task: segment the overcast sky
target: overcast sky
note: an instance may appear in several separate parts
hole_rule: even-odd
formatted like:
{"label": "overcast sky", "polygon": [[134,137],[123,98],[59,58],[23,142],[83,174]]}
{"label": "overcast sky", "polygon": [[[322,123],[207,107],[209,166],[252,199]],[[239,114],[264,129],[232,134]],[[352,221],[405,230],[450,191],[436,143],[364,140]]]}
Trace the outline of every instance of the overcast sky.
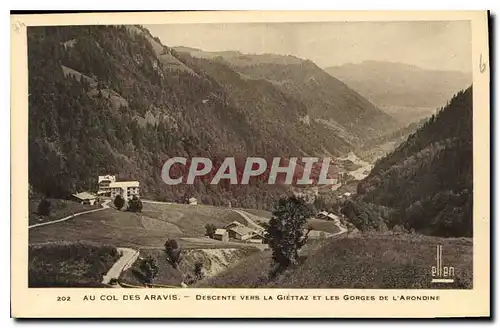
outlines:
{"label": "overcast sky", "polygon": [[366,22],[304,23],[200,24],[145,25],[154,36],[158,36],[166,46],[187,46],[209,51],[237,50],[244,53],[260,54],[267,53],[288,54],[311,60],[321,67],[335,66],[350,62],[357,63],[367,60],[376,60],[407,63],[429,69],[471,71],[471,40],[470,23],[466,21],[448,21],[444,22]]}

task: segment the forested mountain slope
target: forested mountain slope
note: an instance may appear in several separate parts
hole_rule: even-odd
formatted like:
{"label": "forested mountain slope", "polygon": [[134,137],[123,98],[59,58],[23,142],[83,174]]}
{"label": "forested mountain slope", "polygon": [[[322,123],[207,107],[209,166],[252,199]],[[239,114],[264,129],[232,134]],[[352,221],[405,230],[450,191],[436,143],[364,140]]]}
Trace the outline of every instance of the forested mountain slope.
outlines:
{"label": "forested mountain slope", "polygon": [[427,234],[443,236],[472,236],[473,174],[472,123],[472,86],[466,90],[460,92],[443,108],[393,152],[377,162],[369,176],[358,185],[358,195],[363,202],[386,206],[394,211],[386,223],[390,226],[399,225]]}
{"label": "forested mountain slope", "polygon": [[323,123],[308,119],[309,115],[320,116],[310,102],[295,97],[289,89],[278,87],[272,81],[246,78],[227,63],[195,58],[186,54],[180,55],[174,50],[163,45],[146,30],[138,26],[69,26],[65,27],[32,27],[28,28],[29,98],[29,182],[34,190],[53,197],[65,197],[76,191],[95,189],[98,175],[116,173],[119,179],[138,179],[141,183],[142,196],[164,200],[178,200],[186,196],[198,196],[203,203],[220,205],[230,201],[235,205],[250,207],[266,207],[275,196],[285,191],[283,186],[268,186],[254,180],[249,186],[210,185],[207,181],[196,180],[194,185],[167,186],[161,179],[161,169],[165,159],[176,156],[200,156],[221,158],[227,156],[274,156],[337,155],[348,151],[353,144],[371,136],[381,134],[385,125],[377,125],[371,129],[361,129],[339,113],[355,111],[360,125],[367,120],[377,118],[383,123],[385,116],[368,102],[358,95],[349,93],[326,119],[340,115],[338,121],[346,124],[335,131]]}
{"label": "forested mountain slope", "polygon": [[395,128],[396,122],[390,117],[345,84],[327,73],[309,60],[304,60],[291,56],[285,56],[272,54],[252,55],[232,51],[218,52],[205,52],[201,50],[182,47],[178,51],[211,63],[220,63],[229,66],[240,75],[243,79],[252,83],[266,83],[273,86],[306,107],[309,122],[319,123],[331,131],[356,144],[382,135]]}

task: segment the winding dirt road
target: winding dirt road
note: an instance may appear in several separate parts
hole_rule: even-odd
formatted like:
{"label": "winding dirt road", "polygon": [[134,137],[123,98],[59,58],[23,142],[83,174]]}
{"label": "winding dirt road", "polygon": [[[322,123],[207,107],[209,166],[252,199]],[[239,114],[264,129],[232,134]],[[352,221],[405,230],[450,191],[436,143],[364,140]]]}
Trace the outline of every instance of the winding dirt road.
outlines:
{"label": "winding dirt road", "polygon": [[129,268],[137,259],[139,255],[139,251],[134,249],[128,248],[120,248],[120,247],[116,249],[121,253],[121,257],[118,260],[103,277],[102,284],[109,284],[111,279],[118,279],[121,273]]}
{"label": "winding dirt road", "polygon": [[259,225],[254,221],[253,221],[247,213],[241,210],[233,209],[233,211],[241,215],[249,225],[252,228],[259,231],[263,230],[263,227]]}
{"label": "winding dirt road", "polygon": [[[233,211],[234,211],[241,215],[249,225],[252,228],[259,230],[263,230],[263,227],[259,225],[254,221],[252,220],[251,215],[254,216],[254,215],[246,213],[246,212],[241,210],[233,209]],[[328,233],[328,238],[334,237],[342,234],[346,232],[347,232],[347,230],[345,226],[339,224],[335,224],[339,229],[339,231],[335,233]],[[267,220],[266,218],[262,218],[263,220]],[[318,231],[321,232],[323,231]]]}
{"label": "winding dirt road", "polygon": [[65,217],[57,220],[34,224],[28,227],[29,229],[41,226],[43,226],[58,223],[66,221],[73,218],[81,215],[99,211],[109,208],[107,204],[111,201],[109,200],[105,200],[101,205],[102,207],[100,208],[87,211],[79,212]]}

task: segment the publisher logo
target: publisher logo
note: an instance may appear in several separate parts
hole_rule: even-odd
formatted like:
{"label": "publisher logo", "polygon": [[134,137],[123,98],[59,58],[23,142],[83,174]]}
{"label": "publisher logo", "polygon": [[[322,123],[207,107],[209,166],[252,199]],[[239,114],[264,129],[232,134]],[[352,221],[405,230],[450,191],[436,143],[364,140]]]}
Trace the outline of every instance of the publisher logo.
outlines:
{"label": "publisher logo", "polygon": [[453,283],[455,275],[455,268],[452,266],[448,266],[444,265],[443,258],[443,245],[436,245],[436,266],[432,266],[431,270],[432,278],[432,283]]}

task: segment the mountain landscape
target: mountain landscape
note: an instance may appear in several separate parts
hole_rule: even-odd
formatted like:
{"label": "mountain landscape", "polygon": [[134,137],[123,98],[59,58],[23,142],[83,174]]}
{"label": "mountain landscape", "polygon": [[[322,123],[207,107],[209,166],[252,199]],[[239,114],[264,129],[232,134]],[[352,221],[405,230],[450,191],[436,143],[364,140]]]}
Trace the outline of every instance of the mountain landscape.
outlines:
{"label": "mountain landscape", "polygon": [[[308,245],[304,251],[302,265],[292,268],[273,280],[267,274],[266,268],[272,265],[271,255],[267,252],[256,253],[243,260],[233,268],[199,283],[200,287],[216,286],[220,287],[275,288],[340,288],[436,288],[427,278],[428,263],[434,259],[430,245],[443,244],[455,251],[446,258],[461,273],[452,283],[441,288],[472,288],[472,241],[468,237],[472,237],[473,228],[472,147],[472,86],[466,90],[458,92],[444,108],[422,125],[393,151],[378,160],[370,174],[358,184],[358,192],[356,196],[343,202],[340,210],[345,216],[351,231],[358,229],[365,232],[361,235],[349,233],[343,238],[328,239]],[[258,263],[253,270],[247,270],[251,263]],[[443,236],[448,238],[427,237],[423,235]]]}
{"label": "mountain landscape", "polygon": [[389,115],[380,115],[380,110],[348,86],[337,79],[332,77],[312,62],[294,57],[270,54],[254,55],[243,54],[238,52],[206,52],[183,48],[174,48],[179,52],[201,59],[197,62],[214,63],[220,63],[229,66],[238,73],[241,78],[252,83],[266,82],[272,84],[275,88],[296,99],[307,108],[306,119],[309,124],[316,124],[323,125],[330,130],[330,134],[338,135],[356,145],[372,138],[378,137],[395,128],[396,123]]}
{"label": "mountain landscape", "polygon": [[[370,61],[323,70],[310,60],[280,54],[245,54],[235,50],[211,52],[196,48],[167,46],[140,25],[28,27],[29,101],[29,287],[90,287],[359,288],[472,288],[472,225],[473,210],[472,87],[468,74],[425,70],[408,65]],[[215,163],[230,155],[239,161],[249,157],[331,157],[340,184],[322,189],[310,187],[304,199],[292,186],[282,184],[270,185],[259,179],[251,180],[249,185],[212,184],[206,179],[196,179],[193,184],[168,185],[162,181],[162,166],[169,157],[210,157]],[[122,199],[98,194],[98,176],[107,175],[140,183],[140,198]],[[436,245],[446,245],[447,263],[458,271],[451,284],[431,282],[430,269],[436,262]],[[98,199],[96,203],[76,202],[70,196],[81,191]]]}
{"label": "mountain landscape", "polygon": [[29,181],[33,190],[52,197],[64,197],[74,192],[93,188],[97,175],[115,172],[121,178],[133,178],[141,181],[143,196],[163,200],[178,200],[186,196],[197,196],[208,204],[220,205],[228,202],[249,207],[269,207],[272,199],[284,190],[283,186],[252,185],[244,189],[210,185],[202,180],[175,190],[161,181],[161,167],[167,158],[177,156],[207,156],[213,157],[238,156],[291,156],[340,155],[369,139],[378,137],[395,128],[396,122],[356,92],[309,61],[278,55],[248,56],[232,52],[214,54],[209,58],[196,52],[177,51],[162,44],[141,26],[76,26],[72,27],[40,27],[29,31],[28,43],[30,110],[29,150],[30,154]]}
{"label": "mountain landscape", "polygon": [[[443,236],[472,236],[473,181],[472,116],[472,86],[466,90],[460,92],[444,107],[395,150],[378,161],[368,176],[358,184],[358,192],[357,199],[367,203],[384,206],[387,211],[385,218],[383,215],[378,219],[392,228],[396,225],[425,234]],[[354,202],[344,203],[346,215],[360,220],[359,225],[370,224],[377,221],[362,215]]]}
{"label": "mountain landscape", "polygon": [[412,65],[400,63],[377,61],[370,60],[356,64],[350,63],[339,66],[335,66],[324,68],[328,73],[342,81],[358,92],[380,108],[404,124],[408,124],[436,113],[436,110],[445,105],[453,95],[472,84],[472,74],[458,71],[442,71],[425,69]]}

